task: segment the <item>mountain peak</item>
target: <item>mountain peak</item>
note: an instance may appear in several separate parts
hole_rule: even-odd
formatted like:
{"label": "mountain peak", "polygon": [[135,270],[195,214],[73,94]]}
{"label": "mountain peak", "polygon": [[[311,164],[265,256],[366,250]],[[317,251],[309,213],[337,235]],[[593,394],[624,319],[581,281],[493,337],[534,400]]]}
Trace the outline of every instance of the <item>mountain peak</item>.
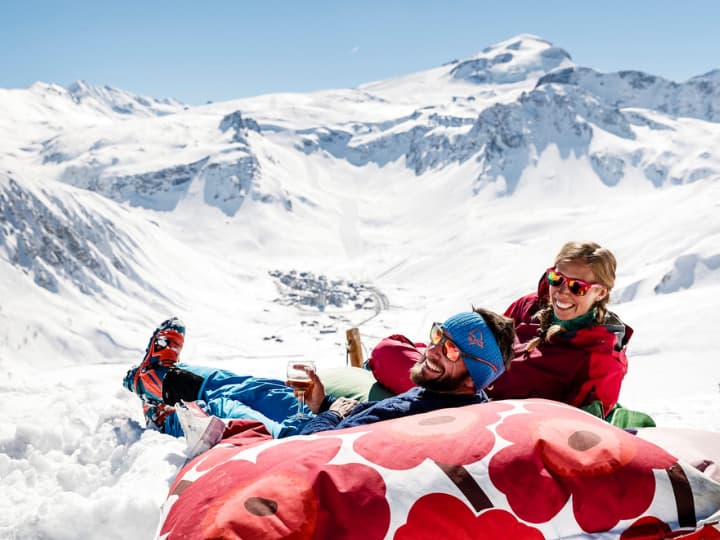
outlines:
{"label": "mountain peak", "polygon": [[715,69],[700,75],[695,76],[689,79],[688,82],[696,82],[707,81],[716,82],[716,83],[720,82],[720,69]]}
{"label": "mountain peak", "polygon": [[90,93],[93,87],[84,80],[77,80],[72,83],[66,87],[67,91],[74,95],[80,95]]}
{"label": "mountain peak", "polygon": [[77,104],[84,103],[96,109],[109,109],[116,114],[127,115],[152,116],[160,116],[176,112],[182,108],[183,104],[175,100],[167,98],[159,99],[148,97],[111,87],[106,85],[102,87],[94,86],[83,80],[77,80],[66,87],[69,97]]}
{"label": "mountain peak", "polygon": [[488,47],[471,58],[460,62],[452,69],[451,75],[454,80],[460,80],[480,84],[505,84],[519,82],[532,77],[538,77],[557,68],[566,68],[574,65],[570,56],[564,49],[555,46],[550,42],[540,37],[530,34],[522,34]]}
{"label": "mountain peak", "polygon": [[494,51],[507,50],[518,50],[522,48],[541,48],[554,47],[553,43],[537,35],[527,33],[523,33],[489,46],[488,46],[483,49],[482,53],[491,53]]}

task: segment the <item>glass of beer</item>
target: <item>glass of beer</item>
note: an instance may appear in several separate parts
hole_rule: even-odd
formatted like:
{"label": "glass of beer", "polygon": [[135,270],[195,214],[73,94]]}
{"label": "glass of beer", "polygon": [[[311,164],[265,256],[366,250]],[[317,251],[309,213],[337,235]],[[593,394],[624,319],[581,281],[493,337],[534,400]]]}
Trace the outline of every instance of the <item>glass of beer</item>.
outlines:
{"label": "glass of beer", "polygon": [[287,379],[287,384],[295,390],[298,398],[298,409],[295,417],[300,419],[309,417],[304,413],[305,397],[306,392],[311,392],[313,383],[305,369],[306,367],[316,372],[316,367],[314,361],[304,361],[292,360],[288,362],[286,375]]}

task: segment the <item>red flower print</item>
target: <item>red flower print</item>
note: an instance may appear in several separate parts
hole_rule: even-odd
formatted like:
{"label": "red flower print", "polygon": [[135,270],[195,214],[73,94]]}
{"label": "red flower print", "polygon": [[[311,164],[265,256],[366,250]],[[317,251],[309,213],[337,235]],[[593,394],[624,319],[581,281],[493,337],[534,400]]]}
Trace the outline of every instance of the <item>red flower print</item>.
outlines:
{"label": "red flower print", "polygon": [[207,452],[200,454],[199,458],[195,463],[197,470],[202,472],[210,469],[222,463],[226,462],[234,456],[238,454],[246,448],[240,448],[240,447],[223,444],[215,447],[214,452]]}
{"label": "red flower print", "polygon": [[[332,536],[337,532],[340,537],[359,540],[383,538],[389,526],[390,510],[385,497],[385,484],[381,476],[372,468],[359,464],[331,465],[327,464],[340,450],[341,438],[328,438],[318,439],[292,439],[276,441],[258,453],[254,462],[242,459],[242,454],[215,466],[199,478],[185,485],[180,496],[171,508],[161,530],[161,535],[169,533],[168,540],[183,538],[219,538],[308,539]],[[223,451],[222,446],[207,452]]]}
{"label": "red flower print", "polygon": [[653,517],[647,516],[637,520],[627,529],[620,535],[620,540],[655,540],[665,538],[672,532],[671,527],[663,521]]}
{"label": "red flower print", "polygon": [[[358,438],[354,444],[354,450],[370,461],[387,468],[399,470],[414,468],[427,459],[446,464],[461,465],[472,463],[484,458],[495,444],[494,433],[486,427],[500,421],[499,413],[512,409],[510,405],[492,402],[463,407],[437,410],[427,413],[395,419],[391,421],[374,424],[371,432]],[[369,429],[363,425],[349,430],[360,431]]]}
{"label": "red flower print", "polygon": [[264,425],[258,421],[244,420],[231,420],[224,434],[223,442],[214,447],[213,452],[206,452],[198,456],[182,468],[170,489],[170,495],[178,495],[193,481],[206,471],[211,469],[215,466],[230,460],[233,456],[250,447],[268,441],[272,441],[272,437],[267,431]]}
{"label": "red flower print", "polygon": [[620,535],[620,540],[663,540],[671,538],[678,540],[720,540],[720,528],[717,524],[713,525],[706,525],[690,532],[683,533],[679,531],[673,532],[670,526],[658,519],[653,517],[643,517],[635,522]]}
{"label": "red flower print", "polygon": [[495,540],[501,538],[516,540],[543,540],[544,536],[539,530],[519,522],[512,514],[504,510],[494,509],[484,511],[478,515],[469,507],[457,498],[446,494],[434,493],[422,497],[415,502],[410,510],[406,523],[397,530],[393,540],[432,540],[450,538],[454,540]]}
{"label": "red flower print", "polygon": [[720,540],[720,524],[716,523],[705,525],[692,532],[678,536],[673,537],[674,539],[681,540]]}
{"label": "red flower print", "polygon": [[653,500],[656,485],[653,470],[665,470],[678,460],[662,449],[588,414],[566,405],[534,399],[526,401],[524,406],[528,413],[506,416],[496,430],[498,435],[512,443],[495,454],[490,461],[489,472],[492,483],[507,496],[509,504],[517,516],[532,523],[546,522],[556,515],[572,495],[572,508],[577,521],[584,531],[593,532],[609,530],[620,521],[641,516]]}
{"label": "red flower print", "polygon": [[210,469],[219,464],[226,462],[233,456],[241,452],[242,449],[234,446],[222,445],[215,446],[212,452],[206,452],[197,457],[182,468],[176,476],[169,490],[169,496],[175,495],[179,495],[197,478],[203,475],[205,471]]}

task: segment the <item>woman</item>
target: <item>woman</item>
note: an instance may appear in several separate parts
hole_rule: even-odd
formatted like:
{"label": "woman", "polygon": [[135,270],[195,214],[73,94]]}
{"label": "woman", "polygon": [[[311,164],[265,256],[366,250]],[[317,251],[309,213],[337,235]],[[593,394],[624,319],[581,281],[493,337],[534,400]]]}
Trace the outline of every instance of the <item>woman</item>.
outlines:
{"label": "woman", "polygon": [[518,341],[510,370],[496,381],[486,392],[494,399],[540,397],[564,402],[579,407],[592,407],[595,401],[602,405],[602,417],[606,416],[617,403],[622,381],[627,371],[626,345],[634,331],[607,308],[609,294],[615,283],[616,259],[610,251],[593,242],[567,242],[555,258],[553,266],[547,269],[540,281],[538,291],[518,299],[510,305],[504,314],[514,320]]}
{"label": "woman", "polygon": [[[627,370],[626,345],[633,331],[606,307],[615,281],[616,259],[610,251],[593,242],[569,242],[562,247],[553,264],[542,276],[537,292],[523,297],[512,303],[504,315],[514,320],[518,341],[510,368],[485,391],[493,400],[536,397],[550,399],[589,409],[605,418],[617,403],[622,381]],[[403,336],[395,335],[382,341],[373,351],[368,363],[380,383],[397,392],[406,390],[412,383],[407,376],[407,369],[421,357],[422,344],[415,344]]]}

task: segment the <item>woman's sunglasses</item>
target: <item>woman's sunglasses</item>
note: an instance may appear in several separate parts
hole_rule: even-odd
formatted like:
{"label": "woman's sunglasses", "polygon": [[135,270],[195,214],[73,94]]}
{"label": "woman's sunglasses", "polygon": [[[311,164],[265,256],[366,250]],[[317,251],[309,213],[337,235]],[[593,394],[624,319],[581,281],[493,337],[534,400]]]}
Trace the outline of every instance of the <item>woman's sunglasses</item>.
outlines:
{"label": "woman's sunglasses", "polygon": [[553,268],[548,268],[546,272],[547,282],[552,286],[557,287],[561,286],[563,282],[567,282],[568,289],[573,295],[580,296],[584,296],[594,286],[599,286],[599,284],[589,282],[575,278],[569,278]]}

